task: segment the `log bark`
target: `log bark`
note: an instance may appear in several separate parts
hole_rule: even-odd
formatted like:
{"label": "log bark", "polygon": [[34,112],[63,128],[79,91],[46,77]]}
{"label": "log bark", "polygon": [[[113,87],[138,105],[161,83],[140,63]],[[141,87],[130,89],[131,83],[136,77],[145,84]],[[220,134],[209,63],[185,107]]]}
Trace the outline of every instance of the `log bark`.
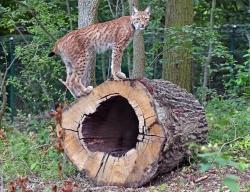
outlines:
{"label": "log bark", "polygon": [[[170,82],[161,80],[150,80],[146,79],[134,80],[127,79],[116,81],[107,81],[97,87],[87,96],[81,98],[65,109],[62,115],[62,127],[65,131],[64,146],[65,152],[69,158],[76,166],[80,171],[84,170],[90,178],[94,180],[98,185],[113,185],[131,187],[138,187],[148,182],[159,174],[168,172],[179,166],[190,153],[188,149],[188,143],[205,143],[207,135],[207,124],[203,108],[195,98],[185,90]],[[56,125],[60,128],[60,124]]]}

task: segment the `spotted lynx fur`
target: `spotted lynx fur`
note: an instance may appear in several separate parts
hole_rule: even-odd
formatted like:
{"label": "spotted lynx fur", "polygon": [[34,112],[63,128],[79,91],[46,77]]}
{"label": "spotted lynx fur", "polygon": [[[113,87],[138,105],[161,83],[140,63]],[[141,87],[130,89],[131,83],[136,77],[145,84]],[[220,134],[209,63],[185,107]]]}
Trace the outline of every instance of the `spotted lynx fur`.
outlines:
{"label": "spotted lynx fur", "polygon": [[90,59],[93,52],[102,52],[112,48],[112,52],[111,73],[114,80],[123,79],[127,78],[125,74],[121,72],[121,62],[124,49],[126,48],[132,38],[135,31],[143,30],[147,26],[149,22],[150,14],[150,8],[148,7],[143,11],[139,11],[133,6],[132,16],[124,16],[117,19],[101,23],[94,24],[87,27],[72,31],[61,38],[57,41],[52,51],[48,56],[52,56],[55,54],[60,55],[62,59],[66,66],[67,77],[65,82],[61,80],[74,96],[77,97],[88,94],[92,91],[93,87],[91,86],[86,87],[86,79],[89,78],[89,71],[91,63]]}

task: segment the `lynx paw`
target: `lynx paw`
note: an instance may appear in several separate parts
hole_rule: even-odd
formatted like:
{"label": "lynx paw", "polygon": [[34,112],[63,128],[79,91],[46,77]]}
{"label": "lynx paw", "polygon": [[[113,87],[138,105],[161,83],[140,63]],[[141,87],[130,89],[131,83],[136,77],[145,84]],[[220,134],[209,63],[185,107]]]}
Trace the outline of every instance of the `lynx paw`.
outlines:
{"label": "lynx paw", "polygon": [[83,90],[85,91],[82,91],[80,95],[77,97],[85,96],[89,94],[90,94],[93,89],[93,87],[92,86],[88,86],[88,87]]}
{"label": "lynx paw", "polygon": [[88,94],[93,90],[93,87],[92,86],[88,86],[85,90],[85,93]]}
{"label": "lynx paw", "polygon": [[121,72],[117,72],[117,73],[114,74],[116,75],[113,75],[114,80],[126,79],[126,75],[125,74]]}

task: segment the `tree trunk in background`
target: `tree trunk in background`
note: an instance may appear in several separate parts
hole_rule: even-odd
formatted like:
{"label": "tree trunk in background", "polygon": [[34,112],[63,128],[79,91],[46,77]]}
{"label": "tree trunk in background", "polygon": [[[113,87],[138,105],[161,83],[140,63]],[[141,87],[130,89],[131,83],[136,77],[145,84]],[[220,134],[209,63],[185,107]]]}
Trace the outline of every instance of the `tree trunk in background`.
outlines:
{"label": "tree trunk in background", "polygon": [[[206,101],[207,93],[208,83],[209,75],[209,71],[210,65],[212,58],[213,46],[213,42],[209,41],[208,53],[204,67],[203,82],[203,93],[202,102],[204,103]],[[211,34],[212,34],[214,26],[214,13],[216,5],[216,0],[212,0],[211,12],[210,17],[210,24],[209,29]]]}
{"label": "tree trunk in background", "polygon": [[[97,18],[97,11],[99,3],[99,0],[78,0],[78,28],[82,28],[87,26],[95,22]],[[86,80],[88,85],[90,84],[94,86],[96,85],[95,71],[96,61],[96,55],[94,52],[91,59],[91,67],[89,73],[91,73],[91,79]]]}
{"label": "tree trunk in background", "polygon": [[[180,87],[184,88],[190,92],[192,91],[192,70],[191,57],[189,51],[191,47],[191,43],[183,43],[179,48],[172,51],[170,50],[164,53],[163,57],[164,59],[162,77],[167,80],[179,85]],[[193,4],[192,0],[168,0],[166,4],[165,23],[165,28],[175,27],[179,28],[186,25],[191,25],[193,21]],[[169,48],[167,44],[165,46],[165,51]],[[183,36],[184,34],[180,34]]]}
{"label": "tree trunk in background", "polygon": [[69,19],[70,24],[70,28],[71,32],[73,29],[73,25],[71,17],[73,17],[71,15],[70,4],[69,0],[66,0],[67,12]]}
{"label": "tree trunk in background", "polygon": [[102,53],[101,58],[102,71],[102,75],[103,81],[106,81],[107,80],[106,67],[106,62],[107,64],[106,60],[107,60]]}
{"label": "tree trunk in background", "polygon": [[[145,53],[144,40],[142,32],[137,31],[134,35],[133,40],[133,63],[132,78],[139,78],[144,76],[145,62]],[[130,13],[131,11],[132,13],[132,5],[135,5],[139,10],[139,0],[129,0]]]}
{"label": "tree trunk in background", "polygon": [[127,62],[129,77],[133,76],[132,75],[132,71],[131,60],[131,56],[129,50],[127,50]]}

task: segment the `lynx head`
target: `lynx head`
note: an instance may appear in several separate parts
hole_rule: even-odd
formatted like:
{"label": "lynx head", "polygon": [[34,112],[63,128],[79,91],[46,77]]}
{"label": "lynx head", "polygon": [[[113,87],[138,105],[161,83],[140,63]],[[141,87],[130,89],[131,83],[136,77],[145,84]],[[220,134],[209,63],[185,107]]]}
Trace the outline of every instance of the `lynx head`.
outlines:
{"label": "lynx head", "polygon": [[146,29],[144,28],[148,25],[150,17],[150,9],[149,5],[144,11],[138,11],[136,7],[134,5],[132,8],[132,12],[131,21],[133,25],[135,28],[135,30],[141,30]]}

